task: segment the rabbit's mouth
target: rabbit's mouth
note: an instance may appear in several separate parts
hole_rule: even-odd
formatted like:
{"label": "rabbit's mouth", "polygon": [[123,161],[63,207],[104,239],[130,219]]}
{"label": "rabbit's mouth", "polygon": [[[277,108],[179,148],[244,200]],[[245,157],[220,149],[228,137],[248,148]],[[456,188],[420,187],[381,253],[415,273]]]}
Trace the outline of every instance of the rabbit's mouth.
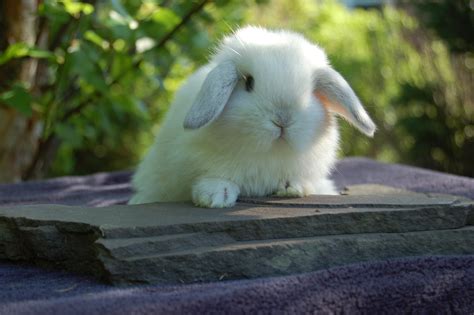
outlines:
{"label": "rabbit's mouth", "polygon": [[289,130],[285,127],[279,127],[275,132],[274,136],[273,145],[280,148],[285,147],[292,147],[290,139]]}
{"label": "rabbit's mouth", "polygon": [[286,126],[283,124],[276,121],[272,121],[273,124],[278,128],[277,131],[278,133],[277,140],[283,140],[285,137],[287,132],[286,130]]}

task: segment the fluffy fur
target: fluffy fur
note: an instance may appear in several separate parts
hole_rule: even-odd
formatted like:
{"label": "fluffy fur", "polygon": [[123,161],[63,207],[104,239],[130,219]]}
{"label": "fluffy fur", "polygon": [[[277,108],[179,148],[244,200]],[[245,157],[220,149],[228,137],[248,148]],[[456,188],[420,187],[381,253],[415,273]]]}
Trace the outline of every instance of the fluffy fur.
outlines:
{"label": "fluffy fur", "polygon": [[[336,194],[335,188],[328,175],[336,160],[339,137],[334,113],[341,115],[370,137],[376,128],[352,90],[344,79],[330,67],[324,51],[298,34],[287,31],[272,31],[255,27],[246,27],[223,39],[209,63],[192,75],[177,93],[154,144],[139,166],[133,178],[133,186],[136,192],[129,203],[134,204],[161,201],[186,201],[192,199],[195,204],[204,207],[228,207],[234,205],[238,196],[261,196],[273,194],[281,196],[305,196],[311,194]],[[246,89],[246,82],[251,75],[254,80],[253,90]]]}

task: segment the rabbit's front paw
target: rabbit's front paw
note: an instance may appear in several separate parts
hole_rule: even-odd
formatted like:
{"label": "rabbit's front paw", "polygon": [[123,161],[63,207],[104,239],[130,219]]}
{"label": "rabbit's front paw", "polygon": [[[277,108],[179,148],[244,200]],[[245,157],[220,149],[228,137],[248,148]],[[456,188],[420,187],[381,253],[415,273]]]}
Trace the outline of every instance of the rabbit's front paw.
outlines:
{"label": "rabbit's front paw", "polygon": [[195,182],[192,188],[192,198],[195,205],[200,207],[217,208],[232,207],[235,203],[240,192],[239,187],[234,183],[226,180],[213,178],[202,178]]}
{"label": "rabbit's front paw", "polygon": [[307,195],[306,191],[304,187],[304,186],[294,182],[287,181],[283,181],[278,184],[278,189],[275,193],[276,196],[281,197],[303,197]]}

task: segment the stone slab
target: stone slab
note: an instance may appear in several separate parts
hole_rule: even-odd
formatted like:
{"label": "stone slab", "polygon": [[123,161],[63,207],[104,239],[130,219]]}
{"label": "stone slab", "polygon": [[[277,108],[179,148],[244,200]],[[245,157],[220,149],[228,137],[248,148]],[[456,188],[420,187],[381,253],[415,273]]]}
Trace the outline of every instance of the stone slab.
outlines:
{"label": "stone slab", "polygon": [[107,249],[102,253],[105,266],[110,271],[113,283],[121,283],[126,279],[125,283],[182,283],[215,281],[230,279],[252,278],[308,272],[320,269],[352,263],[372,260],[424,255],[453,255],[472,254],[474,247],[474,227],[452,230],[443,230],[401,233],[378,233],[285,239],[239,242],[193,248],[180,251],[171,251],[164,254],[151,254],[119,260],[112,256],[108,256]]}
{"label": "stone slab", "polygon": [[235,207],[227,209],[211,209],[197,208],[188,203],[161,203],[141,205],[94,208],[53,205],[39,205],[8,207],[0,207],[0,259],[27,261],[46,266],[60,268],[93,275],[108,282],[119,284],[142,283],[174,283],[260,277],[315,270],[341,264],[361,261],[418,255],[447,254],[474,254],[473,220],[474,203],[466,198],[447,195],[416,193],[390,187],[374,185],[349,186],[341,196],[312,196],[294,199],[270,198],[248,198],[240,200]]}

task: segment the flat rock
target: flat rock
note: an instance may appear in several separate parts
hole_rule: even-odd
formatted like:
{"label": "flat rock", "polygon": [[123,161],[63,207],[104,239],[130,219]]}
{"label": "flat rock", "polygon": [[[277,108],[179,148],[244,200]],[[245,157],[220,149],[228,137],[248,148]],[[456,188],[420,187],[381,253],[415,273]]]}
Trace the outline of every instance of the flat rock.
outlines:
{"label": "flat rock", "polygon": [[235,207],[226,209],[213,209],[197,208],[188,203],[160,203],[128,206],[119,205],[100,208],[54,205],[41,205],[0,207],[0,259],[32,262],[43,266],[60,268],[93,275],[114,284],[149,283],[175,283],[261,277],[311,271],[343,264],[363,261],[419,255],[448,254],[474,254],[474,202],[463,197],[435,194],[422,194],[379,185],[358,185],[345,188],[341,196],[311,196],[303,198],[242,198]]}

